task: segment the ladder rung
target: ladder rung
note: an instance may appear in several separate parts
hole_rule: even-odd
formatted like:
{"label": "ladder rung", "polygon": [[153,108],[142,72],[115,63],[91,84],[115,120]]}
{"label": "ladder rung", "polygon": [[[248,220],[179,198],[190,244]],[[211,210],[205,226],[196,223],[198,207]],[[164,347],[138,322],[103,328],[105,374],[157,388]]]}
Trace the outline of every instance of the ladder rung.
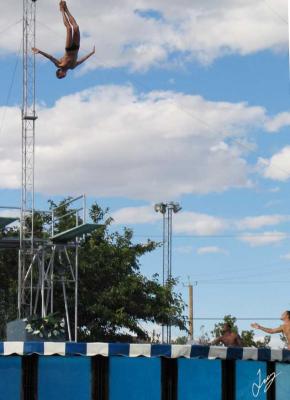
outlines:
{"label": "ladder rung", "polygon": [[25,116],[24,115],[23,120],[34,120],[34,121],[38,119],[38,117],[36,116]]}

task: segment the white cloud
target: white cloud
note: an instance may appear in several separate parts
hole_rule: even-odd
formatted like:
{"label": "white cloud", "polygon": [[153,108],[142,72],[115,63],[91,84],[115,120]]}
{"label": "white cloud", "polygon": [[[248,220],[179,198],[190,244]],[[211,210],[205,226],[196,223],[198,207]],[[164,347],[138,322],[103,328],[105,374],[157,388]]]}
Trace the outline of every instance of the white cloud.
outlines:
{"label": "white cloud", "polygon": [[290,261],[290,253],[288,253],[283,255],[282,254],[281,259],[283,259],[289,261]]}
{"label": "white cloud", "polygon": [[[227,223],[223,219],[205,214],[182,211],[174,215],[173,222],[173,229],[174,233],[184,234],[205,235],[216,234],[226,229]],[[129,224],[141,224],[152,223],[162,221],[162,217],[154,211],[153,206],[142,206],[140,207],[131,207],[120,209],[112,214],[116,224],[124,225]]]}
{"label": "white cloud", "polygon": [[[282,342],[279,335],[271,335],[271,339],[269,344],[270,348],[275,349],[281,349],[285,348],[285,343]],[[257,341],[263,341],[265,336],[266,335],[259,334],[255,334],[254,336],[254,340]],[[268,322],[266,326],[270,323]],[[265,326],[264,323],[263,326]],[[278,323],[279,325],[279,322]]]}
{"label": "white cloud", "polygon": [[266,124],[266,129],[270,132],[274,133],[279,131],[283,128],[290,125],[290,113],[288,112],[284,112],[277,115],[271,119],[270,118]]}
{"label": "white cloud", "polygon": [[263,227],[277,225],[281,223],[286,222],[290,220],[290,216],[284,215],[261,215],[263,216],[247,217],[245,218],[238,221],[237,221],[236,225],[238,229],[243,230],[249,230],[247,229],[253,230],[263,228]]}
{"label": "white cloud", "polygon": [[[289,221],[290,217],[286,215],[275,215],[248,217],[240,220],[233,220],[221,218],[216,216],[188,211],[182,211],[174,215],[173,222],[173,231],[175,235],[181,235],[212,236],[227,232],[231,233],[233,229],[247,230],[251,231],[268,226],[274,226]],[[148,206],[122,208],[112,214],[116,224],[123,225],[162,223],[162,218],[160,214],[155,213],[152,205]],[[272,231],[260,232],[255,234],[251,232],[243,233],[237,236],[237,239],[254,247],[270,245],[274,245],[285,240],[288,236],[286,232]],[[197,249],[197,254],[228,254],[227,251],[217,246],[208,246]],[[185,254],[190,254],[193,250],[193,246],[181,246],[176,248],[176,251]]]}
{"label": "white cloud", "polygon": [[1,208],[0,211],[0,217],[11,218],[19,219],[20,217],[20,210],[5,209]]}
{"label": "white cloud", "polygon": [[254,247],[265,246],[279,243],[283,241],[288,237],[286,233],[282,232],[274,231],[270,232],[265,232],[257,234],[256,235],[252,234],[246,233],[241,236],[240,235],[240,240],[248,244],[252,247]]}
{"label": "white cloud", "polygon": [[[221,192],[234,187],[249,187],[249,170],[245,157],[244,149],[234,144],[226,144],[227,139],[245,137],[265,120],[265,110],[260,107],[250,107],[244,103],[211,102],[199,96],[193,96],[171,92],[153,92],[138,96],[130,86],[101,86],[60,98],[53,107],[41,107],[38,112],[36,147],[36,191],[49,194],[86,193],[103,197],[123,197],[154,201],[177,198],[183,194]],[[8,110],[5,129],[0,145],[0,180],[2,188],[17,188],[20,183],[20,117],[19,110],[12,108]],[[207,121],[206,125],[200,121]]]}
{"label": "white cloud", "polygon": [[140,207],[131,207],[123,208],[112,213],[112,216],[116,224],[120,225],[127,224],[141,224],[152,223],[156,222],[160,220],[160,214],[158,214],[154,211],[154,207],[146,206],[142,206]]}
{"label": "white cloud", "polygon": [[271,180],[285,181],[289,179],[290,175],[290,146],[286,146],[277,153],[273,155],[270,159],[260,158],[258,162],[258,167],[262,175],[266,178],[273,179]]}
{"label": "white cloud", "polygon": [[272,200],[268,202],[267,202],[264,207],[267,208],[277,207],[278,206],[282,204],[283,202],[280,200]]}
{"label": "white cloud", "polygon": [[175,250],[176,251],[181,254],[191,254],[193,251],[193,247],[191,246],[178,246],[180,247],[176,247]]}
{"label": "white cloud", "polygon": [[197,249],[197,254],[201,255],[212,254],[220,254],[227,255],[228,253],[227,251],[219,247],[215,246],[210,246],[206,247],[202,247]]}
{"label": "white cloud", "polygon": [[280,187],[276,187],[272,188],[268,191],[272,193],[276,193],[280,192],[281,188],[280,190]]}
{"label": "white cloud", "polygon": [[[236,53],[244,55],[268,49],[276,50],[287,49],[288,35],[286,23],[277,17],[277,13],[287,20],[287,3],[283,0],[267,0],[274,11],[262,0],[251,1],[247,0],[195,0],[185,0],[177,2],[172,0],[132,0],[97,2],[90,0],[71,0],[69,4],[80,25],[83,36],[83,49],[90,49],[96,43],[96,55],[84,68],[104,68],[128,66],[132,69],[144,69],[157,65],[167,65],[171,56],[175,65],[187,60],[196,59],[203,63],[209,63],[216,58],[227,54]],[[38,12],[37,45],[47,51],[56,52],[63,50],[65,33],[57,2],[43,2],[38,4]],[[3,28],[22,17],[22,3],[13,0],[2,4],[1,9],[0,24]],[[0,43],[0,52],[11,51],[15,52],[19,45],[22,27],[18,26],[1,34]],[[153,10],[159,14],[157,18],[148,10]]]}
{"label": "white cloud", "polygon": [[227,226],[227,222],[223,219],[205,214],[202,214],[190,212],[181,212],[176,214],[173,221],[173,228],[175,233],[185,234],[200,235],[214,235],[219,233],[225,230]]}
{"label": "white cloud", "polygon": [[16,220],[11,223],[12,224],[7,225],[8,228],[15,228],[19,227],[20,222],[20,210],[5,209],[1,208],[0,211],[0,217],[9,218],[13,218]]}
{"label": "white cloud", "polygon": [[15,107],[0,107],[0,114],[3,122],[3,116],[5,116],[5,125],[2,124],[3,130],[2,128],[0,139],[0,188],[11,189],[18,188],[20,183],[21,165],[20,157],[21,151],[21,114],[19,109]]}

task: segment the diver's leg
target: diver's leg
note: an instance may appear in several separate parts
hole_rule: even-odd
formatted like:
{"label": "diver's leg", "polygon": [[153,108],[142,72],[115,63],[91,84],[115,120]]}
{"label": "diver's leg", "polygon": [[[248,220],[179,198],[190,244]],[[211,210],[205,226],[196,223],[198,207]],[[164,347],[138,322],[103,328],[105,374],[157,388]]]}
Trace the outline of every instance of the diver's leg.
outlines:
{"label": "diver's leg", "polygon": [[80,31],[78,25],[77,27],[73,27],[73,38],[72,40],[73,44],[79,47],[80,45]]}
{"label": "diver's leg", "polygon": [[66,28],[67,33],[66,38],[66,42],[65,46],[66,48],[70,48],[72,46],[73,42],[72,28],[70,24],[69,20],[64,10],[64,8],[61,8],[61,10],[63,17],[63,21]]}
{"label": "diver's leg", "polygon": [[68,9],[68,8],[65,1],[64,2],[64,9],[67,17],[73,29],[73,37],[72,41],[74,45],[79,46],[80,44],[80,33],[79,26],[76,21],[74,17],[73,17]]}

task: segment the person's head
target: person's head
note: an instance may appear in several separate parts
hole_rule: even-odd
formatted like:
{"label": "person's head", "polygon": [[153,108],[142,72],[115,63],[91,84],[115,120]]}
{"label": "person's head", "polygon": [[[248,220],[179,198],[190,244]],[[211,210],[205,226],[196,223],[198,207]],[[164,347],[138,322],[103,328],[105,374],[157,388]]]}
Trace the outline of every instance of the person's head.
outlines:
{"label": "person's head", "polygon": [[232,332],[230,331],[232,331],[232,327],[231,324],[227,323],[224,323],[222,327],[222,333]]}
{"label": "person's head", "polygon": [[281,319],[282,321],[286,322],[290,322],[290,311],[286,311],[282,314]]}
{"label": "person's head", "polygon": [[59,68],[58,70],[57,68],[56,75],[58,79],[62,79],[66,77],[67,73],[67,71],[63,69]]}

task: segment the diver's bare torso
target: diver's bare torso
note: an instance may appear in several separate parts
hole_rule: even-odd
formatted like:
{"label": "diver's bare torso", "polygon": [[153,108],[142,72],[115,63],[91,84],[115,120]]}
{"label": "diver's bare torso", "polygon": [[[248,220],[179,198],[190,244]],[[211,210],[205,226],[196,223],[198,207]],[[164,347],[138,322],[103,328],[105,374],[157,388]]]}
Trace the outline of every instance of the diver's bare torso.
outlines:
{"label": "diver's bare torso", "polygon": [[287,340],[288,348],[290,351],[290,323],[287,324],[287,323],[282,326],[283,332],[284,335]]}
{"label": "diver's bare torso", "polygon": [[76,51],[70,51],[68,52],[66,51],[65,55],[59,60],[58,65],[59,68],[67,69],[73,69],[78,65],[77,60],[78,62],[78,50]]}

